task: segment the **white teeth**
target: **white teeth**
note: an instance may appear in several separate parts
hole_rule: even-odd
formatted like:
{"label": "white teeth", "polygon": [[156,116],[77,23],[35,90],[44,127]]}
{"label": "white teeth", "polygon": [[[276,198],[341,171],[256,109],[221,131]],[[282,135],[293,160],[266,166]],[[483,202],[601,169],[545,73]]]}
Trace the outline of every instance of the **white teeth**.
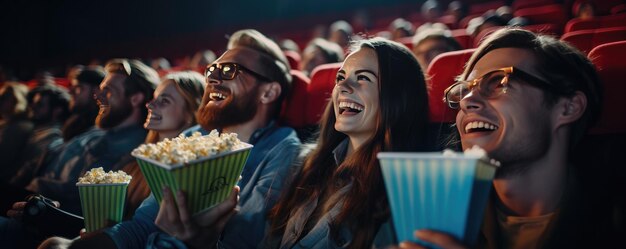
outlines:
{"label": "white teeth", "polygon": [[221,93],[210,93],[209,96],[212,99],[225,99],[225,96]]}
{"label": "white teeth", "polygon": [[471,129],[481,128],[489,130],[495,130],[498,128],[497,126],[486,122],[480,121],[474,121],[466,124],[465,128],[465,132],[468,134]]}
{"label": "white teeth", "polygon": [[346,102],[339,102],[338,107],[341,108],[348,108],[360,111],[362,111],[365,109],[359,105],[355,104],[356,103]]}

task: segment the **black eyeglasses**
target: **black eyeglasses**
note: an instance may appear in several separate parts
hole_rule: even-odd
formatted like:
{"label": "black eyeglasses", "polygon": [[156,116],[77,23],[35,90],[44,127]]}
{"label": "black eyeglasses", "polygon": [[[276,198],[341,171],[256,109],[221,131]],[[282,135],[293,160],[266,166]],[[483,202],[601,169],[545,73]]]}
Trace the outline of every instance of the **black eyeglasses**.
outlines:
{"label": "black eyeglasses", "polygon": [[482,76],[469,81],[462,80],[457,82],[449,87],[444,92],[444,97],[443,101],[447,103],[450,108],[457,109],[460,107],[460,101],[468,95],[475,88],[480,95],[486,98],[495,98],[507,92],[509,79],[511,75],[518,76],[528,83],[543,88],[548,88],[557,92],[561,92],[552,84],[531,74],[514,67],[507,67],[491,71],[486,73]]}
{"label": "black eyeglasses", "polygon": [[268,82],[273,81],[267,77],[253,71],[247,68],[240,64],[236,63],[216,63],[208,66],[205,70],[204,76],[208,78],[215,73],[217,73],[218,79],[225,80],[232,80],[237,76],[239,72],[244,71],[250,74],[256,78],[263,81]]}

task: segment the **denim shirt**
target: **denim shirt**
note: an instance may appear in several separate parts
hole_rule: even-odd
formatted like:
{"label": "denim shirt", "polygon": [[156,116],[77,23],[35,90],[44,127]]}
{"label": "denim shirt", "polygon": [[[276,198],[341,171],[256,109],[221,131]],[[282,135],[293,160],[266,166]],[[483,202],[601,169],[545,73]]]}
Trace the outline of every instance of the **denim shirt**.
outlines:
{"label": "denim shirt", "polygon": [[33,179],[27,188],[29,190],[43,195],[61,202],[64,210],[78,214],[82,214],[78,191],[76,184],[78,177],[94,167],[103,167],[104,171],[114,170],[118,170],[117,166],[126,164],[124,162],[131,160],[130,151],[144,142],[147,131],[140,125],[133,125],[126,127],[104,131],[93,129],[80,136],[74,138],[65,148],[54,163],[48,167],[46,175]]}
{"label": "denim shirt", "polygon": [[[293,160],[297,157],[300,147],[300,142],[294,130],[290,128],[284,128],[274,127],[273,122],[269,125],[254,132],[250,140],[254,146],[245,165],[242,180],[238,183],[241,188],[239,201],[240,205],[238,213],[229,220],[222,235],[221,246],[227,248],[255,248],[264,236],[267,212],[275,203],[286,179],[293,171]],[[150,195],[137,210],[133,219],[118,224],[104,231],[114,241],[118,248],[185,248],[185,244],[160,231],[154,223],[160,207],[154,196]]]}
{"label": "denim shirt", "polygon": [[[344,226],[340,227],[337,240],[332,238],[331,233],[330,224],[340,212],[343,205],[343,201],[339,201],[327,212],[323,214],[312,228],[304,235],[302,235],[306,226],[306,222],[316,209],[319,204],[319,199],[309,200],[309,201],[292,212],[291,216],[286,226],[282,238],[268,238],[257,248],[278,248],[282,249],[303,248],[311,249],[334,248],[344,248],[348,246],[352,240],[352,235],[349,229]],[[390,245],[394,243],[394,234],[390,222],[386,222],[379,229],[372,246],[374,248],[382,248]],[[334,149],[333,154],[335,160],[338,165],[345,159],[348,147],[348,138],[342,142]],[[330,200],[341,198],[352,188],[351,182],[330,196]],[[281,239],[279,244],[278,239]]]}

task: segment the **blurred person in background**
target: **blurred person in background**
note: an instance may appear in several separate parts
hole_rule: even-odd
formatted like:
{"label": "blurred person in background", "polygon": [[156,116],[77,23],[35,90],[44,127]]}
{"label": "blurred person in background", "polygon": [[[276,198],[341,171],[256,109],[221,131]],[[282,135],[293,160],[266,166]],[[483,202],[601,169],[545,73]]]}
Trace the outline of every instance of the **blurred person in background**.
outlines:
{"label": "blurred person in background", "polygon": [[315,38],[309,43],[305,49],[302,54],[302,58],[299,65],[298,69],[306,75],[310,77],[310,75],[314,68],[318,66],[323,64],[339,62],[343,61],[344,55],[343,49],[337,44],[326,40],[322,38]]}
{"label": "blurred person in background", "polygon": [[70,143],[74,137],[80,136],[83,137],[93,137],[89,134],[96,133],[101,133],[101,131],[95,128],[95,119],[98,114],[98,106],[93,96],[99,89],[99,85],[103,80],[105,75],[104,70],[100,67],[82,67],[80,71],[70,80],[70,96],[69,107],[70,115],[63,125],[62,129],[63,141],[65,143],[55,146],[49,146],[45,154],[37,162],[23,165],[16,175],[12,178],[10,184],[15,187],[20,188],[24,188],[33,178],[41,176],[45,174],[45,168],[55,160],[63,150],[65,145]]}
{"label": "blurred person in background", "polygon": [[44,85],[35,88],[29,92],[28,96],[30,113],[29,116],[34,125],[34,130],[25,148],[21,153],[20,170],[26,168],[30,168],[38,163],[48,151],[63,144],[63,136],[61,128],[70,113],[69,108],[70,96],[66,89],[55,85]]}
{"label": "blurred person in background", "polygon": [[423,71],[426,72],[427,69],[432,60],[438,55],[442,53],[459,50],[463,48],[460,45],[451,35],[450,31],[434,28],[422,30],[413,37],[413,48],[412,50],[416,57]]}
{"label": "blurred person in background", "polygon": [[15,82],[6,82],[0,89],[0,115],[2,119],[0,123],[0,182],[6,182],[16,173],[19,168],[20,156],[26,147],[27,143],[33,132],[34,124],[28,118],[28,101],[27,99],[28,89],[25,85]]}
{"label": "blurred person in background", "polygon": [[393,21],[392,22],[389,27],[389,31],[391,34],[390,40],[397,40],[400,38],[413,36],[414,28],[412,23],[402,18],[398,18]]}
{"label": "blurred person in background", "polygon": [[194,54],[189,62],[189,70],[191,70],[199,73],[203,73],[207,66],[213,62],[214,60],[215,62],[216,57],[215,53],[211,50],[208,49],[206,50],[199,51]]}
{"label": "blurred person in background", "polygon": [[328,40],[337,44],[343,49],[346,49],[350,41],[353,34],[353,29],[351,25],[346,21],[342,20],[338,20],[330,25],[328,37]]}
{"label": "blurred person in background", "polygon": [[[63,210],[77,214],[81,214],[78,190],[75,185],[80,175],[95,167],[103,167],[105,171],[117,170],[135,159],[130,156],[130,151],[145,141],[146,131],[142,126],[146,119],[147,113],[146,105],[153,97],[153,92],[159,81],[156,71],[137,60],[119,59],[113,59],[108,62],[105,68],[107,74],[100,85],[100,89],[95,96],[100,108],[95,124],[102,130],[96,130],[77,136],[64,146],[63,150],[51,164],[45,166],[45,175],[34,178],[26,188],[27,191],[44,195],[63,204]],[[15,218],[9,219],[0,217],[0,243],[19,248],[27,243],[36,243],[46,237],[54,234],[39,234],[44,229],[51,232],[67,230],[77,233],[81,227],[61,226],[54,224],[24,224],[19,220],[25,206],[25,202],[18,202],[13,204],[7,215]]]}

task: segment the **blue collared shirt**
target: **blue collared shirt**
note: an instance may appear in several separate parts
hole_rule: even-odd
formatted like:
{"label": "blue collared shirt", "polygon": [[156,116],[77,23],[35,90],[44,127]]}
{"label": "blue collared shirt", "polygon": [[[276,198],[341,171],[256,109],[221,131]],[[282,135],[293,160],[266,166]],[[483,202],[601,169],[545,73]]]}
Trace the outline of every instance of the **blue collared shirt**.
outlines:
{"label": "blue collared shirt", "polygon": [[[291,174],[293,169],[293,160],[297,157],[300,147],[300,142],[294,130],[290,128],[284,128],[275,127],[272,123],[266,127],[255,131],[249,142],[255,146],[251,151],[239,184],[241,188],[239,201],[240,205],[240,210],[228,223],[222,235],[221,245],[227,248],[255,248],[264,236],[267,212],[276,202],[287,176]],[[184,247],[184,244],[160,232],[158,228],[154,223],[159,210],[159,204],[151,194],[136,211],[133,219],[120,223],[104,231],[115,242],[118,248],[139,248]],[[182,134],[189,134],[193,131],[188,130]]]}

